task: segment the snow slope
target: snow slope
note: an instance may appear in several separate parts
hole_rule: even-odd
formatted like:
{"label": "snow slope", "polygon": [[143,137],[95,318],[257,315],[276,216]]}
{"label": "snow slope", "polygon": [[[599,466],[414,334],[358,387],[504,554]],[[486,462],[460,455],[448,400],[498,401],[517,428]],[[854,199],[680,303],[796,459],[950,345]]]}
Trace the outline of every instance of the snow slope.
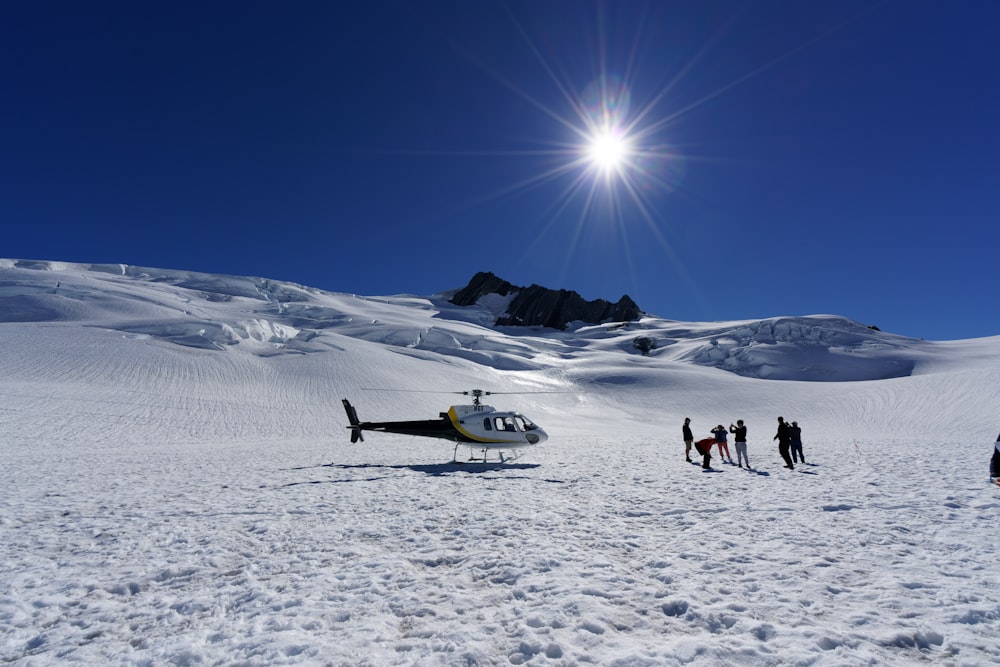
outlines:
{"label": "snow slope", "polygon": [[[1000,337],[941,343],[897,337],[835,316],[781,317],[739,322],[687,323],[648,317],[638,323],[580,326],[568,332],[485,327],[497,305],[457,309],[440,296],[369,297],[332,293],[272,280],[110,265],[0,260],[0,605],[0,660],[17,664],[717,665],[998,664],[1000,628],[995,522],[1000,494],[986,485],[986,466],[995,436]],[[461,398],[443,393],[476,388],[502,392],[552,392],[490,397],[498,407],[520,409],[549,432],[549,442],[508,465],[453,465],[449,443],[379,433],[351,446],[339,399],[350,397],[364,420],[431,418]],[[753,472],[722,464],[711,474],[684,462],[679,425],[689,415],[700,438],[715,424],[747,420]],[[779,413],[802,424],[808,464],[784,470],[771,439]],[[635,348],[638,337],[654,342],[648,356]]]}

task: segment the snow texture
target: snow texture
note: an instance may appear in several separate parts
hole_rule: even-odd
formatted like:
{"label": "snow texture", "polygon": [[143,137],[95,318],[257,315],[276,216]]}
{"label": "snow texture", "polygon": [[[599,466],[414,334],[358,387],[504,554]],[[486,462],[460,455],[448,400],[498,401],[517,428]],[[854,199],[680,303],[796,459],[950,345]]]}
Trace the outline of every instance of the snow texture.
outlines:
{"label": "snow texture", "polygon": [[[130,267],[0,259],[0,662],[18,665],[914,665],[1000,665],[1000,574],[996,526],[1000,491],[987,483],[987,464],[996,438],[1000,337],[940,343],[902,338],[834,316],[782,317],[736,322],[688,323],[656,319],[562,330],[489,329],[480,324],[501,302],[460,309],[437,297],[341,295],[272,280]],[[432,419],[451,404],[469,401],[446,393],[474,388],[528,394],[491,396],[497,408],[521,410],[549,433],[549,441],[509,464],[455,464],[449,442],[374,433],[352,446],[339,399],[350,398],[363,420]],[[750,471],[715,460],[711,473],[685,461],[680,426],[690,416],[697,438],[740,417],[748,423]],[[803,426],[806,464],[785,470],[772,441],[778,414]],[[656,341],[647,357],[632,344],[640,335]]]}

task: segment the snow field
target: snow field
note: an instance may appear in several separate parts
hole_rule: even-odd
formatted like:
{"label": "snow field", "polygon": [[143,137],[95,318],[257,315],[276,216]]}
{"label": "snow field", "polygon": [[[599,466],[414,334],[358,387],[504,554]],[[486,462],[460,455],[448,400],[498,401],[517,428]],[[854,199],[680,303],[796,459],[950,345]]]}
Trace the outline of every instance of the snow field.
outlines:
{"label": "snow field", "polygon": [[[481,466],[444,463],[451,448],[386,435],[386,446],[298,443],[141,448],[130,453],[106,449],[70,455],[43,446],[5,465],[3,516],[3,659],[28,664],[304,664],[760,664],[987,664],[995,660],[1000,619],[992,539],[973,539],[1000,507],[1000,500],[982,484],[970,484],[949,460],[933,455],[934,446],[899,443],[882,446],[886,456],[911,456],[913,480],[885,479],[876,466],[856,455],[853,443],[814,443],[805,448],[815,464],[784,471],[772,446],[750,443],[756,473],[723,464],[715,474],[683,462],[677,445],[642,440],[626,442],[615,452],[599,439],[570,441],[576,456],[567,461],[552,447],[534,463]],[[918,480],[940,478],[949,492],[937,492]]]}

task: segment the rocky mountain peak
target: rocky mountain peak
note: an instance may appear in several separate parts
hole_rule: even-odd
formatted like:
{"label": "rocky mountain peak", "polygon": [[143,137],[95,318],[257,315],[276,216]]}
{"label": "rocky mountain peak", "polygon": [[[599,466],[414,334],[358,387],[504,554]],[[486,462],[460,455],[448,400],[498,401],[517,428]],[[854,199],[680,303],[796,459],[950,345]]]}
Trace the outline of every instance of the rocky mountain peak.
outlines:
{"label": "rocky mountain peak", "polygon": [[528,287],[515,286],[490,272],[479,272],[470,281],[467,286],[458,291],[449,301],[455,305],[464,306],[474,305],[485,295],[513,296],[505,314],[497,318],[496,326],[541,326],[564,330],[570,322],[578,321],[594,324],[612,321],[628,321],[638,319],[642,313],[636,303],[625,294],[614,304],[602,299],[587,301],[574,291],[548,289],[535,284]]}

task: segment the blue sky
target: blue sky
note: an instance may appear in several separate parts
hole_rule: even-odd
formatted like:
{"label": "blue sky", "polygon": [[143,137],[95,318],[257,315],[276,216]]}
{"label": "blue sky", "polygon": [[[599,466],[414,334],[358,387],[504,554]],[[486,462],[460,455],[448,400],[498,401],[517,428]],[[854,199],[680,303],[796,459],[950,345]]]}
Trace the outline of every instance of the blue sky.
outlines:
{"label": "blue sky", "polygon": [[[909,336],[943,340],[1000,334],[996,221],[1000,220],[1000,51],[994,45],[1000,2],[856,1],[482,2],[40,2],[0,4],[0,223],[5,231],[0,256],[96,263],[122,263],[283,279],[330,290],[365,294],[430,293],[463,286],[476,271],[490,270],[511,282],[576,290],[587,299],[631,296],[644,310],[669,319],[697,321],[833,313]],[[622,163],[607,170],[589,160],[589,136],[607,126],[627,138]]]}

